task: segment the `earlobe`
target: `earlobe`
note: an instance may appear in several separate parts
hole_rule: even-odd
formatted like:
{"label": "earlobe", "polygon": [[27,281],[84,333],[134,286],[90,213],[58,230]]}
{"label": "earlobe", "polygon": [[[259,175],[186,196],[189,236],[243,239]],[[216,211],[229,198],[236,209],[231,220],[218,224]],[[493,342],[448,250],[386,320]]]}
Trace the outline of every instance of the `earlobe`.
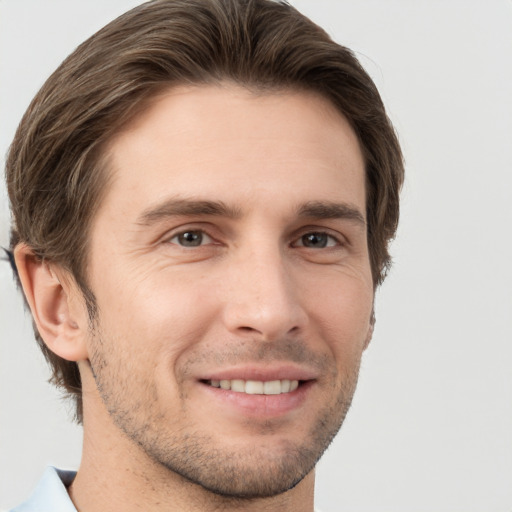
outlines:
{"label": "earlobe", "polygon": [[15,249],[14,254],[21,283],[39,333],[50,350],[66,360],[75,361],[87,359],[86,340],[87,322],[82,321],[82,313],[72,296],[74,292],[70,283],[64,281],[62,273],[58,268],[36,257],[31,249],[25,244],[19,244]]}

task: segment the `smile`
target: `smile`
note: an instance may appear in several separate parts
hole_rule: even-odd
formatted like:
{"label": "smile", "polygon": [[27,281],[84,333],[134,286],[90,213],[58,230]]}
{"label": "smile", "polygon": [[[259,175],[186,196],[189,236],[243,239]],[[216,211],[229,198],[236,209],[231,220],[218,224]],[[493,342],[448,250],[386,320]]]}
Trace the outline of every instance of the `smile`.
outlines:
{"label": "smile", "polygon": [[299,380],[287,380],[289,379],[266,381],[247,380],[237,379],[233,379],[231,380],[209,380],[205,382],[213,387],[220,388],[224,390],[230,390],[235,392],[256,395],[277,395],[294,391],[299,387]]}

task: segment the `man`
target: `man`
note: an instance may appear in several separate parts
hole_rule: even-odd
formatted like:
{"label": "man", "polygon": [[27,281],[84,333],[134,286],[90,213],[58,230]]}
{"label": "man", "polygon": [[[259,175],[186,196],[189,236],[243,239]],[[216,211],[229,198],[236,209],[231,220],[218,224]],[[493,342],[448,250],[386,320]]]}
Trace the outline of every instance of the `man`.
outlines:
{"label": "man", "polygon": [[77,475],[49,469],[32,498],[18,510],[272,510],[313,511],[314,466],[343,423],[356,385],[360,360],[374,330],[373,296],[389,265],[388,245],[398,222],[398,193],[404,176],[400,149],[374,84],[348,50],[331,41],[324,32],[286,4],[265,0],[164,0],[145,3],[108,25],[76,50],[47,81],[25,114],[9,153],[6,172],[13,217],[11,245],[19,277],[36,326],[36,336],[52,368],[54,382],[74,396],[77,420],[84,425],[83,459]]}

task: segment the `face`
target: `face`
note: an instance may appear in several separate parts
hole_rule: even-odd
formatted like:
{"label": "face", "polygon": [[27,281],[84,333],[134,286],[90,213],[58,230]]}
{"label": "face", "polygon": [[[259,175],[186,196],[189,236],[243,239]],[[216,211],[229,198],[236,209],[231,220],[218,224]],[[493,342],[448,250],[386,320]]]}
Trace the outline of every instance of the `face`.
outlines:
{"label": "face", "polygon": [[311,470],[339,428],[348,409],[356,383],[361,355],[370,337],[373,290],[366,238],[364,164],[358,141],[347,121],[325,100],[310,93],[284,92],[256,94],[228,85],[174,88],[156,100],[151,107],[112,142],[109,154],[113,180],[92,225],[89,279],[99,310],[96,324],[87,341],[90,361],[101,402],[116,430],[140,448],[148,460],[223,496],[273,496],[294,486]]}

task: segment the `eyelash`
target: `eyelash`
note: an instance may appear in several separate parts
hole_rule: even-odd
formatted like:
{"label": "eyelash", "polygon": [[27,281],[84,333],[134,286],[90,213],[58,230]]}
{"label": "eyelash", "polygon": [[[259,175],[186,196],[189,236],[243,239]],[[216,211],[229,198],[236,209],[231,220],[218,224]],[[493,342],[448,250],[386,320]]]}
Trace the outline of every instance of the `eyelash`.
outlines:
{"label": "eyelash", "polygon": [[201,242],[202,242],[204,237],[206,237],[211,241],[215,240],[202,229],[187,229],[189,230],[184,230],[178,233],[174,234],[171,238],[167,239],[167,242],[184,248],[197,247],[203,246],[203,244],[187,246],[182,245],[181,243],[176,243],[172,241],[188,234],[199,234],[201,237]]}
{"label": "eyelash", "polygon": [[[329,233],[324,231],[319,230],[317,231],[309,231],[301,235],[292,245],[294,247],[303,247],[313,249],[327,249],[343,245],[339,239],[333,235]],[[326,237],[326,245],[319,247],[308,247],[304,245],[304,241],[306,237]],[[300,240],[301,244],[297,245]]]}
{"label": "eyelash", "polygon": [[[329,249],[345,245],[339,238],[323,230],[318,230],[313,229],[305,231],[291,243],[291,247],[303,247],[307,249],[317,250],[320,249]],[[186,249],[200,247],[204,246],[204,239],[206,236],[208,245],[215,241],[214,237],[210,236],[204,229],[186,229],[174,234],[171,238],[167,238],[166,242]],[[305,238],[308,237],[326,237],[326,245],[318,247],[309,247],[304,244]],[[200,239],[198,245],[191,245],[187,246],[182,244],[178,239],[188,234],[195,235],[200,235]],[[195,240],[191,240],[192,244]]]}

